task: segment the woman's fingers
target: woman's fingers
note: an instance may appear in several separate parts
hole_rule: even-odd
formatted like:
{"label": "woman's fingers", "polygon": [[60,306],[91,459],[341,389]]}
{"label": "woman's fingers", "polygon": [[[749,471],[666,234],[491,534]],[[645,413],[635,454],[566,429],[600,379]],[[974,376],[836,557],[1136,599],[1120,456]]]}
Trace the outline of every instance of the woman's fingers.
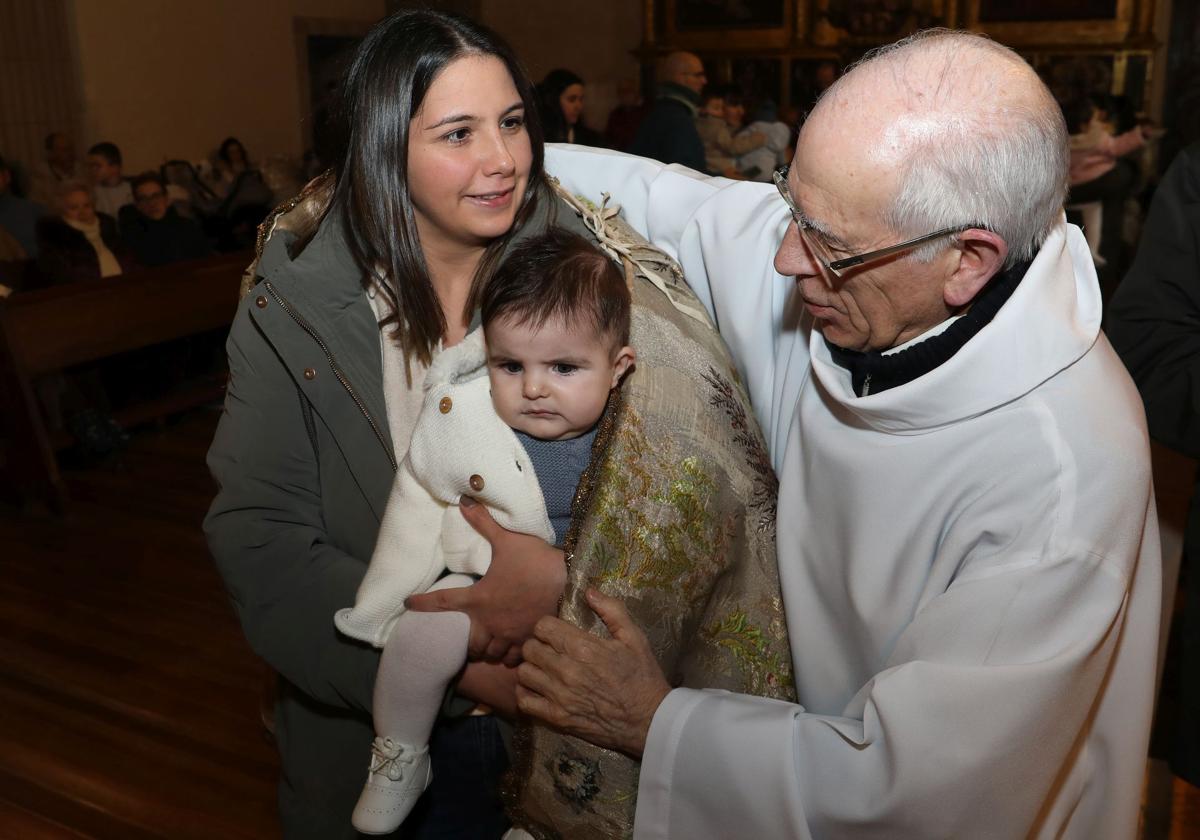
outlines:
{"label": "woman's fingers", "polygon": [[408,608],[416,612],[456,611],[467,612],[469,607],[474,603],[471,587],[461,587],[426,591],[412,595],[405,602]]}
{"label": "woman's fingers", "polygon": [[486,506],[477,502],[469,497],[463,497],[459,505],[462,515],[474,529],[490,543],[494,545],[497,538],[501,537],[506,531],[495,522]]}

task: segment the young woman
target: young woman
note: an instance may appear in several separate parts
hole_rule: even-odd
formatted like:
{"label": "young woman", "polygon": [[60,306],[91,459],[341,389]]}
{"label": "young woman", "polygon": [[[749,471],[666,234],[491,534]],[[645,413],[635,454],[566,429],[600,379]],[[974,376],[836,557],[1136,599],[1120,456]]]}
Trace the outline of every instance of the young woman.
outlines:
{"label": "young woman", "polygon": [[602,145],[601,135],[585,125],[583,118],[585,87],[583,79],[571,71],[559,68],[550,71],[537,88],[540,113],[546,141],[596,146]]}
{"label": "young woman", "polygon": [[[220,488],[205,523],[206,535],[252,646],[281,676],[275,728],[283,766],[279,802],[285,837],[353,837],[350,815],[364,780],[372,733],[369,716],[379,651],[338,635],[331,617],[351,603],[368,564],[397,461],[403,457],[421,400],[423,376],[436,349],[458,343],[468,331],[479,286],[494,268],[507,241],[543,206],[542,142],[530,85],[510,51],[494,34],[464,19],[429,11],[402,11],[379,24],[363,41],[345,80],[349,145],[336,170],[327,207],[317,198],[275,221],[229,339],[230,378],[225,409],[208,460]],[[434,783],[405,826],[405,837],[498,837],[506,825],[494,785],[507,760],[497,727],[491,715],[473,715],[440,725],[433,734]],[[491,570],[473,589],[472,651],[501,660],[557,602],[565,576],[561,553],[537,538],[511,534],[494,543]],[[489,676],[502,666],[469,665],[459,693],[511,708],[512,692],[489,690]],[[315,232],[301,236],[287,229],[293,216],[320,205]]]}

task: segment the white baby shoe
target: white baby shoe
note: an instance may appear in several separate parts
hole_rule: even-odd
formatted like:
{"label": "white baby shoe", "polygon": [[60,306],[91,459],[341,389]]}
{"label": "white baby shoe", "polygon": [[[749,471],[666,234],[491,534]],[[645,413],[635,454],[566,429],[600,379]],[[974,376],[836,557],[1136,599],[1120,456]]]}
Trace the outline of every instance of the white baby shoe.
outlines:
{"label": "white baby shoe", "polygon": [[428,746],[419,748],[384,737],[376,737],[373,743],[368,778],[352,816],[352,825],[361,833],[373,835],[391,833],[401,824],[430,783],[432,773]]}

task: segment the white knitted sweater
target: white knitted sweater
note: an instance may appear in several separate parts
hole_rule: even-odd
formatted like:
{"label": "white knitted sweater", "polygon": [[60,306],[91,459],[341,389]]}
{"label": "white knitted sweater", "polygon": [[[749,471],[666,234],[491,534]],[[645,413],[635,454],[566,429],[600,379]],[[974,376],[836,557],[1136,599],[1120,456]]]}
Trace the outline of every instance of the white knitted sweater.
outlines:
{"label": "white knitted sweater", "polygon": [[496,414],[491,398],[482,330],[478,328],[458,344],[436,356],[424,380],[425,395],[407,453],[397,472],[370,565],[356,596],[356,606],[338,611],[335,626],[344,634],[382,647],[408,596],[425,590],[446,570],[482,575],[490,564],[490,545],[463,519],[457,503],[466,494],[487,505],[496,521],[507,529],[532,534],[553,543],[554,535],[534,467],[514,433]]}

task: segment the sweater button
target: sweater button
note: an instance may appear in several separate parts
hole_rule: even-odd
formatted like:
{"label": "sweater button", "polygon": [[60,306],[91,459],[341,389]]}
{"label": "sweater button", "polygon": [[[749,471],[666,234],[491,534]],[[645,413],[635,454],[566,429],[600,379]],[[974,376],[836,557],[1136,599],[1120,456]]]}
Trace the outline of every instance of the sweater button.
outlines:
{"label": "sweater button", "polygon": [[309,367],[304,370],[303,375],[305,379],[310,381],[315,379],[317,374],[314,368]]}
{"label": "sweater button", "polygon": [[444,396],[439,402],[439,411],[443,414],[448,414],[451,410],[453,405],[452,400],[449,396]]}
{"label": "sweater button", "polygon": [[469,484],[472,490],[476,492],[482,491],[485,485],[484,479],[479,474],[472,474],[469,479]]}
{"label": "sweater button", "polygon": [[257,307],[261,309],[266,308],[268,302],[266,297],[261,295],[256,298],[255,303]]}

